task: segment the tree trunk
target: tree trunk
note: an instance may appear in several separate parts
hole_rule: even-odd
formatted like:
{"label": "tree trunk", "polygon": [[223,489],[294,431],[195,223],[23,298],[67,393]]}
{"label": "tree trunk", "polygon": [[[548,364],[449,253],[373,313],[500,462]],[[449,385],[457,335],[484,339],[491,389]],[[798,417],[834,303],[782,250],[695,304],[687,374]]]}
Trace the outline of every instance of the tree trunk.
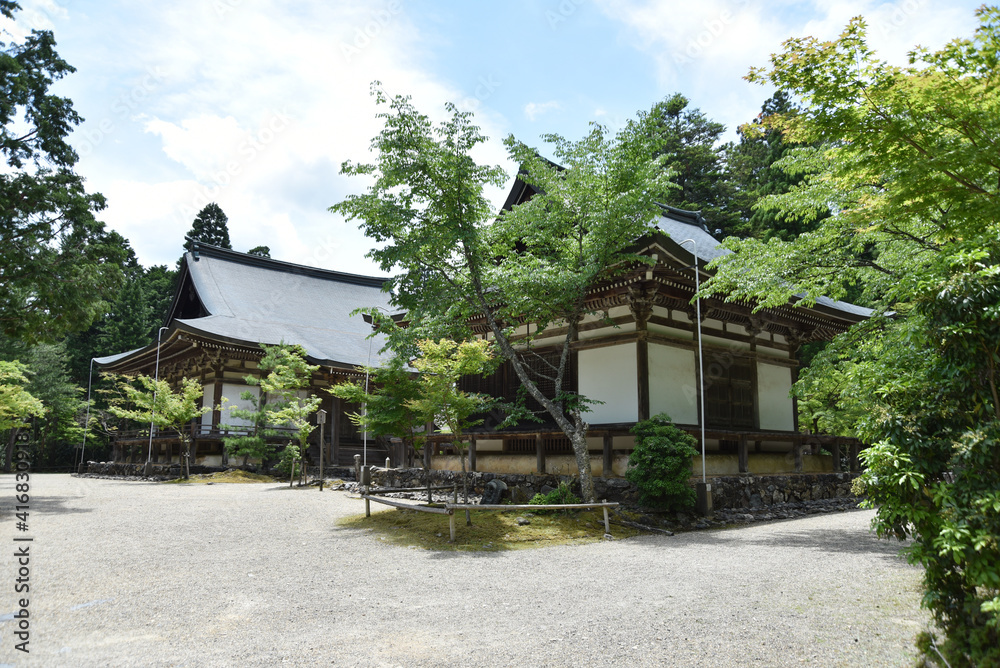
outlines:
{"label": "tree trunk", "polygon": [[[468,504],[469,500],[467,480],[466,461],[466,452],[461,441],[456,444],[459,449],[462,468],[463,496],[463,503]],[[465,512],[466,518],[467,526],[471,526],[471,516],[470,512],[467,508]]]}
{"label": "tree trunk", "polygon": [[591,469],[591,465],[585,429],[582,432],[578,430],[573,432],[571,439],[577,466],[580,473],[580,478],[581,496],[584,501],[590,503],[595,502],[595,496],[593,478]]}
{"label": "tree trunk", "polygon": [[8,473],[12,472],[12,461],[15,442],[19,430],[16,428],[12,428],[9,433],[8,442],[6,448],[4,467],[4,471]]}

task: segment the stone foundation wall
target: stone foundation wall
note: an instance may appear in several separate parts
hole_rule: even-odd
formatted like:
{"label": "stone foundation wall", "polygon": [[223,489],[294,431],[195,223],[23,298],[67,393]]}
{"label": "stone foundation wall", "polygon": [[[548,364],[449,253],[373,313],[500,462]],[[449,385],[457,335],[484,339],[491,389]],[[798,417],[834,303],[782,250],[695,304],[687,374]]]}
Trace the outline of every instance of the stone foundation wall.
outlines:
{"label": "stone foundation wall", "polygon": [[[752,475],[709,477],[712,484],[713,508],[718,509],[762,508],[774,504],[838,498],[853,498],[851,483],[856,474],[845,473],[809,474],[757,476]],[[517,494],[516,502],[524,503],[537,493],[545,493],[563,483],[568,484],[579,494],[579,486],[573,476],[501,474],[476,472],[469,474],[470,492],[481,494],[486,483],[495,478],[503,481],[512,495]],[[633,484],[621,478],[602,478],[594,477],[596,498],[632,506],[638,505],[638,492]],[[381,487],[418,487],[425,484],[423,469],[387,469],[372,467],[372,484]],[[449,485],[457,482],[461,491],[461,472],[442,470],[431,470],[430,475],[431,485]]]}
{"label": "stone foundation wall", "polygon": [[776,504],[839,498],[854,498],[851,488],[852,481],[858,474],[846,473],[829,473],[827,474],[812,474],[757,476],[750,475],[740,476],[730,476],[711,478],[713,507],[717,509],[760,508]]}

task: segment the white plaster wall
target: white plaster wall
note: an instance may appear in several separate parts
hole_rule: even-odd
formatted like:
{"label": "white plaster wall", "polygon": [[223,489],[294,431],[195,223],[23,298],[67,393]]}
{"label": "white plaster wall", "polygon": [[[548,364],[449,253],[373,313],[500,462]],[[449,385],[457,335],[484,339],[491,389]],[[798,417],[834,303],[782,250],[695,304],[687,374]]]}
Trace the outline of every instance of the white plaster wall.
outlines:
{"label": "white plaster wall", "polygon": [[666,412],[674,422],[686,424],[698,424],[697,405],[696,360],[694,351],[650,343],[649,351],[650,415]]}
{"label": "white plaster wall", "polygon": [[245,391],[250,390],[255,397],[259,397],[259,387],[242,384],[237,384],[223,383],[223,397],[227,400],[224,404],[225,408],[222,412],[221,417],[221,422],[227,425],[235,427],[247,426],[251,424],[250,420],[234,417],[231,414],[229,409],[234,407],[239,409],[250,410],[254,408],[250,401],[241,399],[240,395]]}
{"label": "white plaster wall", "polygon": [[790,431],[794,430],[794,415],[792,399],[789,395],[792,383],[792,368],[774,365],[758,361],[757,368],[758,392],[758,406],[761,430],[781,430]]}
{"label": "white plaster wall", "polygon": [[586,414],[586,420],[592,424],[626,422],[637,421],[638,411],[636,360],[636,343],[625,344],[579,351],[579,392],[586,397],[605,402],[592,406],[592,411]]}

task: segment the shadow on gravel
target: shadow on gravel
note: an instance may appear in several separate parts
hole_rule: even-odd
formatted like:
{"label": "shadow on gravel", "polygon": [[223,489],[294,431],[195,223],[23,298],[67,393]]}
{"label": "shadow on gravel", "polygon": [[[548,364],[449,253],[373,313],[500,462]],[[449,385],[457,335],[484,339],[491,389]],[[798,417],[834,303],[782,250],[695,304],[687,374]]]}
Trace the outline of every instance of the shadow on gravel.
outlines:
{"label": "shadow on gravel", "polygon": [[905,557],[900,554],[905,544],[895,540],[881,540],[866,530],[842,529],[819,529],[807,531],[781,530],[777,529],[763,536],[749,535],[738,530],[701,532],[696,537],[701,542],[722,545],[757,545],[769,547],[807,549],[827,553],[861,554],[881,556],[894,561],[905,561]]}
{"label": "shadow on gravel", "polygon": [[52,497],[36,496],[32,495],[30,499],[29,508],[30,514],[77,514],[93,512],[93,508],[66,507],[67,501],[85,498],[82,496],[66,496]]}

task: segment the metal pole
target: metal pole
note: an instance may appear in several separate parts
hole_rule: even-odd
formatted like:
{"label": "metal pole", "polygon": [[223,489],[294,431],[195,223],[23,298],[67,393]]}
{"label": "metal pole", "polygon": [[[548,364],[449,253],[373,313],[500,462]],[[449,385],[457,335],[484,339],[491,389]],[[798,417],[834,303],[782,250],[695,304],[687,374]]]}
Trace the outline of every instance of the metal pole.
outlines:
{"label": "metal pole", "polygon": [[91,358],[89,369],[87,395],[87,407],[83,437],[83,443],[81,447],[81,457],[78,469],[78,473],[80,472],[84,463],[85,450],[87,435],[89,428],[89,418],[91,403],[91,394],[92,374],[93,364],[96,358]]}
{"label": "metal pole", "polygon": [[[368,434],[366,418],[367,418],[367,401],[363,406],[363,416],[365,420],[363,424],[363,449],[364,459],[363,464],[367,467],[367,434]],[[369,389],[369,377],[373,336],[369,340],[368,360],[366,365],[365,384],[365,394],[368,395]]]}
{"label": "metal pole", "polygon": [[154,377],[154,389],[151,407],[151,415],[149,433],[149,440],[147,458],[147,465],[151,464],[151,451],[153,435],[155,403],[156,395],[156,389],[158,381],[158,367],[160,355],[160,343],[162,331],[169,328],[164,326],[159,328],[157,339],[157,350]]}
{"label": "metal pole", "polygon": [[705,432],[706,428],[705,421],[704,372],[701,319],[700,300],[700,274],[698,267],[697,244],[695,240],[689,238],[681,241],[679,245],[689,242],[692,243],[694,262],[693,267],[695,275],[696,291],[696,312],[698,340],[699,378],[699,393],[702,461],[702,482],[706,483],[706,447]]}

